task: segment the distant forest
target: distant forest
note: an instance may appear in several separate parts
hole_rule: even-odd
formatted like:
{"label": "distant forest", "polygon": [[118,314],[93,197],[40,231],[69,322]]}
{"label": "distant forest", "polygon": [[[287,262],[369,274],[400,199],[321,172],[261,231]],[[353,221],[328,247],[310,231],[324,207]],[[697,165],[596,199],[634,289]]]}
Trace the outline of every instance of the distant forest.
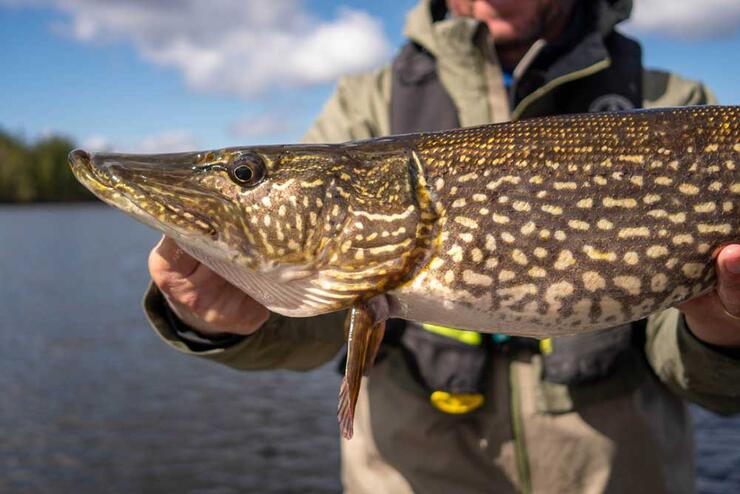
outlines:
{"label": "distant forest", "polygon": [[52,136],[30,143],[0,130],[0,202],[81,201],[95,198],[73,176],[67,162],[67,155],[74,147],[74,143],[64,138]]}

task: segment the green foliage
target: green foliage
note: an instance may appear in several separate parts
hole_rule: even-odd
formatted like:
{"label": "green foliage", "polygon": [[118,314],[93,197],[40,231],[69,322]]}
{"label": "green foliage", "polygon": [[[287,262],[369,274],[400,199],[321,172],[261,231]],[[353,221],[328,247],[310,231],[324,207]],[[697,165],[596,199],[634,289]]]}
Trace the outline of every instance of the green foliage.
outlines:
{"label": "green foliage", "polygon": [[0,131],[0,202],[70,201],[89,200],[94,198],[73,176],[67,162],[67,155],[74,146],[72,142],[64,138],[51,136],[30,144],[16,137]]}

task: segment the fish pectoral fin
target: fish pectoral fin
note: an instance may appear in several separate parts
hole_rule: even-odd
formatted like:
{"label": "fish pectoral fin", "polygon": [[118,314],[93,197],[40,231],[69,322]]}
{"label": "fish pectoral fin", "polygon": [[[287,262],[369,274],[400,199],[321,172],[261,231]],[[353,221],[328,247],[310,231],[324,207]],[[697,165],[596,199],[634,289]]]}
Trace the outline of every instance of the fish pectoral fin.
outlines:
{"label": "fish pectoral fin", "polygon": [[354,414],[362,378],[372,365],[383,338],[385,327],[385,318],[377,323],[373,313],[366,304],[362,303],[352,308],[348,316],[346,330],[348,347],[345,371],[340,388],[338,410],[337,414],[342,436],[347,439],[352,439]]}

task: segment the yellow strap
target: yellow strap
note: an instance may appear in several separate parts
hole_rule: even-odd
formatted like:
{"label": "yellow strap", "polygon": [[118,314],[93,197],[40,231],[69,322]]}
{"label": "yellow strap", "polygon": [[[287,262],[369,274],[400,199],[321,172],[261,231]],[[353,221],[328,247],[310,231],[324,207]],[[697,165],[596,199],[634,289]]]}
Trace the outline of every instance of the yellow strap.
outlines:
{"label": "yellow strap", "polygon": [[453,414],[462,414],[470,412],[482,406],[485,400],[484,396],[479,393],[450,393],[445,391],[437,390],[430,395],[430,401],[436,408],[446,413]]}
{"label": "yellow strap", "polygon": [[425,323],[421,325],[425,330],[444,336],[454,339],[462,343],[474,346],[479,346],[482,342],[482,337],[480,333],[473,331],[462,330],[448,327]]}
{"label": "yellow strap", "polygon": [[539,345],[540,351],[543,355],[547,355],[551,354],[553,350],[552,343],[552,339],[550,338],[546,338],[541,340],[540,339]]}

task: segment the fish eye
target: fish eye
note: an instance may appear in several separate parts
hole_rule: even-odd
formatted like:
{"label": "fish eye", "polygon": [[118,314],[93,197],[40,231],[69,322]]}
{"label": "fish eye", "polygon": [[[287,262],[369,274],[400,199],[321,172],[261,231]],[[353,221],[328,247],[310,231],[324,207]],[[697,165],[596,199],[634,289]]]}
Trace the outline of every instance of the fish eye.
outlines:
{"label": "fish eye", "polygon": [[251,154],[244,154],[235,159],[228,167],[228,173],[231,179],[237,184],[241,186],[250,187],[257,185],[263,180],[266,174],[266,168],[264,162],[258,155]]}

